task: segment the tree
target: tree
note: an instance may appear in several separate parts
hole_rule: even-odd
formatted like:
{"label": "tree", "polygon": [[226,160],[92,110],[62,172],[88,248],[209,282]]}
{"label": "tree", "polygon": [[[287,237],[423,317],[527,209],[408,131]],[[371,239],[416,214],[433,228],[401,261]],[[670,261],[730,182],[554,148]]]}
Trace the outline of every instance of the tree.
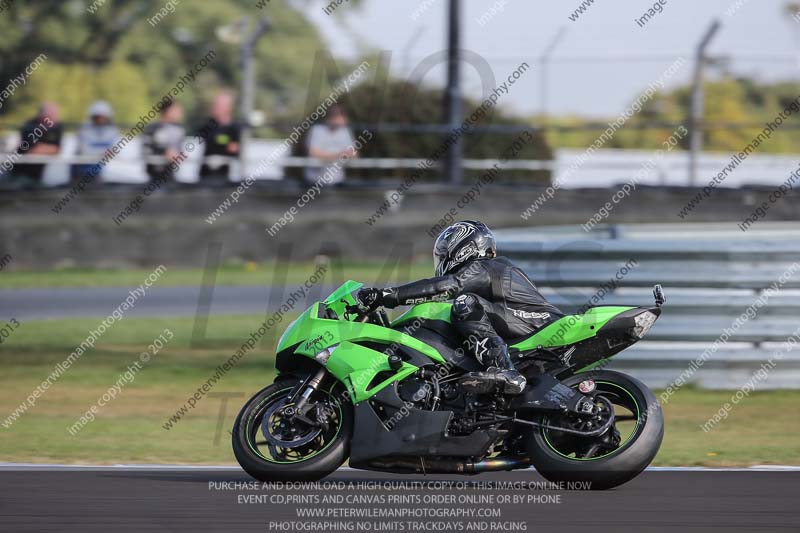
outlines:
{"label": "tree", "polygon": [[[187,108],[187,116],[202,116],[206,100],[220,87],[238,88],[241,74],[238,47],[220,42],[215,35],[216,28],[243,17],[269,16],[274,30],[259,42],[256,53],[259,64],[255,107],[267,110],[273,117],[302,100],[316,50],[324,48],[319,35],[302,14],[279,0],[272,0],[262,12],[252,0],[234,0],[223,2],[182,1],[174,4],[175,10],[155,20],[154,16],[167,5],[163,0],[38,0],[34,2],[14,2],[0,19],[0,79],[11,79],[21,74],[41,52],[48,58],[24,86],[0,108],[0,120],[5,124],[17,124],[28,118],[40,101],[50,98],[61,104],[63,115],[71,121],[82,119],[88,102],[104,97],[113,103],[121,120],[129,121],[146,111],[211,49],[218,55],[179,99]],[[100,6],[92,13],[93,6]]]}

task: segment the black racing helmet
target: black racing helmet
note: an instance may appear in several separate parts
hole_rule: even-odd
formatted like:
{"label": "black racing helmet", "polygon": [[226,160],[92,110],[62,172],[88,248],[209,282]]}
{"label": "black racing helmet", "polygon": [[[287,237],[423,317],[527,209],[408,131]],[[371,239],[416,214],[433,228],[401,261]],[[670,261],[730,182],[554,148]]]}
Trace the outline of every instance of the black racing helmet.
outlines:
{"label": "black racing helmet", "polygon": [[455,268],[472,259],[485,258],[491,258],[496,256],[496,241],[493,233],[486,225],[478,221],[460,221],[448,227],[442,231],[435,241],[433,253],[435,269],[435,275],[440,276],[452,272]]}

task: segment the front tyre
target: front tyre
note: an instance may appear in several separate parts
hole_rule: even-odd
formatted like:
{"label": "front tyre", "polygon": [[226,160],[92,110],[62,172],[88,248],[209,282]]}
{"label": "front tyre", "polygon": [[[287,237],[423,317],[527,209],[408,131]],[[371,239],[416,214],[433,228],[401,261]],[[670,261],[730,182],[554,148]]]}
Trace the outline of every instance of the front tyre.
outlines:
{"label": "front tyre", "polygon": [[234,424],[232,435],[233,450],[238,462],[247,473],[259,480],[268,482],[287,481],[315,481],[323,478],[335,471],[349,456],[353,422],[352,405],[344,399],[338,386],[328,390],[317,390],[312,397],[314,419],[322,423],[311,425],[291,416],[293,404],[289,400],[290,394],[299,382],[295,380],[279,380],[256,394],[241,410]]}
{"label": "front tyre", "polygon": [[[626,483],[642,472],[651,462],[659,450],[663,438],[664,424],[661,408],[652,392],[638,380],[618,372],[602,370],[576,374],[562,382],[566,385],[576,389],[583,380],[593,379],[597,387],[593,394],[602,404],[614,406],[609,415],[614,417],[614,423],[604,435],[592,438],[578,437],[552,429],[536,428],[530,433],[528,450],[531,460],[537,471],[548,480],[554,482],[579,482],[583,488],[599,490],[612,488]],[[587,423],[568,416],[551,416],[539,420],[545,425],[578,429]]]}

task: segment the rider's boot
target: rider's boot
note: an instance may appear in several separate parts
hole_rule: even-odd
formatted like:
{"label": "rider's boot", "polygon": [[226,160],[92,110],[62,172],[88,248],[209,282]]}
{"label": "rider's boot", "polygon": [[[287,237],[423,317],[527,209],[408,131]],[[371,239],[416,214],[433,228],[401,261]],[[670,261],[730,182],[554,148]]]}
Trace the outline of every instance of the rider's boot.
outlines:
{"label": "rider's boot", "polygon": [[494,385],[505,393],[514,395],[519,394],[526,388],[526,378],[516,370],[510,358],[507,345],[501,337],[487,337],[476,344],[476,357],[483,364],[488,367],[485,371],[469,373],[465,379],[476,384]]}

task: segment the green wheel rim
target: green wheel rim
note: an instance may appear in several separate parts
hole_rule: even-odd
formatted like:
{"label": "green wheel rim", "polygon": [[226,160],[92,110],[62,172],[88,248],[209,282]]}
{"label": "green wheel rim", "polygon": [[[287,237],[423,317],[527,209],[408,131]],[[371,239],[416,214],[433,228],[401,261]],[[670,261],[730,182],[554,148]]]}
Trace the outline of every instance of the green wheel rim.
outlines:
{"label": "green wheel rim", "polygon": [[618,384],[604,381],[599,381],[596,383],[614,387],[626,393],[631,399],[635,408],[636,416],[636,423],[633,429],[626,439],[617,448],[597,457],[585,458],[570,457],[558,450],[548,437],[546,428],[541,428],[542,437],[549,448],[560,456],[571,461],[592,461],[608,457],[617,453],[624,449],[634,437],[638,435],[642,426],[641,413],[639,404],[635,397],[625,388]]}
{"label": "green wheel rim", "polygon": [[[289,461],[280,461],[270,457],[265,456],[256,446],[253,440],[254,435],[259,431],[257,425],[255,431],[251,431],[253,420],[262,410],[263,406],[275,398],[295,388],[292,386],[277,391],[262,400],[252,412],[248,419],[244,429],[248,446],[252,452],[265,461],[276,464],[298,464],[309,460],[327,450],[338,438],[341,432],[343,420],[343,415],[340,403],[336,401],[337,424],[336,431],[322,448],[297,460]],[[326,395],[331,396],[328,391],[324,391]]]}

